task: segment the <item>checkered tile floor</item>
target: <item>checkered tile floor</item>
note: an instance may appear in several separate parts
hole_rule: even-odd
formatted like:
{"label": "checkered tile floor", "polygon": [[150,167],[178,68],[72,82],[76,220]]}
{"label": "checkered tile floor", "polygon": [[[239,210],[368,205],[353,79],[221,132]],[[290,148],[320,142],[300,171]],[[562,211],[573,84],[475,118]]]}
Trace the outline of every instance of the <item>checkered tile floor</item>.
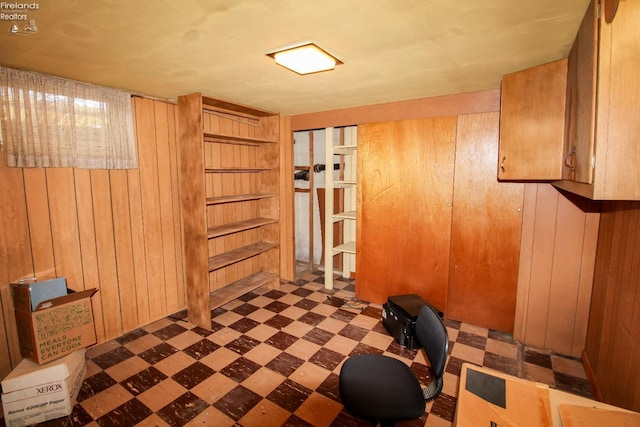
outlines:
{"label": "checkered tile floor", "polygon": [[[47,426],[281,426],[364,426],[369,424],[354,418],[342,407],[338,393],[338,375],[342,362],[350,355],[365,353],[385,354],[403,359],[423,381],[429,378],[428,364],[421,351],[409,350],[397,344],[381,325],[381,306],[354,301],[354,283],[337,278],[334,291],[324,291],[322,272],[305,273],[302,280],[282,283],[280,290],[258,289],[212,312],[213,329],[208,331],[187,323],[184,312],[161,320],[91,349],[87,353],[87,374],[72,416],[47,422]],[[450,355],[446,368],[443,393],[427,406],[427,411],[420,420],[401,422],[397,426],[451,426],[454,416],[461,363],[469,362],[545,383],[565,391],[590,396],[590,390],[580,361],[520,345],[508,334],[446,319],[450,342]]]}

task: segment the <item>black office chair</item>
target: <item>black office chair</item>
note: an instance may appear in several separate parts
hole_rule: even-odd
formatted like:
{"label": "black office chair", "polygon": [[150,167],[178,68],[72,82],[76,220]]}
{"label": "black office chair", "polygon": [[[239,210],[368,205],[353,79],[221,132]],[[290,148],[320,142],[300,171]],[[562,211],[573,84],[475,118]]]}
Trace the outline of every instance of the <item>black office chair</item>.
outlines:
{"label": "black office chair", "polygon": [[416,321],[416,338],[426,353],[434,376],[433,381],[426,387],[422,388],[417,378],[406,364],[394,358],[377,354],[368,354],[352,356],[342,366],[339,379],[339,389],[342,402],[347,410],[357,417],[369,420],[374,424],[379,422],[381,427],[391,427],[399,420],[419,418],[425,411],[426,403],[436,398],[443,389],[443,376],[448,350],[448,334],[445,326],[435,309],[429,305],[425,305],[421,310]]}

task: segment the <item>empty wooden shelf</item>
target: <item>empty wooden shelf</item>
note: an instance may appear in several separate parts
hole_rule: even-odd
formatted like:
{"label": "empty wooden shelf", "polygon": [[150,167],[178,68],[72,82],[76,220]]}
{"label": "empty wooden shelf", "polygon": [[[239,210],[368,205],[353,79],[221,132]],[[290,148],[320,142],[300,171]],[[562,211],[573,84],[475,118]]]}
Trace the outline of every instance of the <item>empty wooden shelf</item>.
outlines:
{"label": "empty wooden shelf", "polygon": [[211,309],[231,295],[236,297],[265,284],[275,287],[279,285],[279,166],[280,116],[276,113],[196,94],[179,97],[181,196],[188,319],[191,323],[207,329],[211,328]]}

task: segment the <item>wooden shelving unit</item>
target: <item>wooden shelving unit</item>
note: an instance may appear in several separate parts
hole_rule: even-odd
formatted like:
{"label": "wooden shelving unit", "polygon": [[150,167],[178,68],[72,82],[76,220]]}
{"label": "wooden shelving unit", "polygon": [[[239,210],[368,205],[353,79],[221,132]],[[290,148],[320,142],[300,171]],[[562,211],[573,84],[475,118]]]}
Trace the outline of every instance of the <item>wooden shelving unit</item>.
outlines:
{"label": "wooden shelving unit", "polygon": [[277,287],[279,283],[279,114],[205,96],[197,93],[179,97],[180,132],[181,194],[188,318],[191,323],[207,329],[211,328],[210,310],[262,285]]}
{"label": "wooden shelving unit", "polygon": [[[325,217],[330,225],[334,223],[343,222],[341,243],[337,245],[338,236],[334,236],[334,228],[330,226],[325,226],[325,252],[324,256],[325,278],[325,289],[333,289],[334,256],[338,254],[344,254],[342,262],[342,277],[350,277],[355,271],[356,239],[356,205],[357,173],[356,166],[357,144],[357,128],[353,127],[341,128],[340,142],[334,141],[333,128],[325,129],[326,139],[326,161],[327,169],[325,181],[326,192],[325,197]],[[337,188],[344,189],[342,206],[344,211],[335,213],[334,192]],[[340,156],[340,176],[338,180],[333,180],[333,167],[335,154]]]}

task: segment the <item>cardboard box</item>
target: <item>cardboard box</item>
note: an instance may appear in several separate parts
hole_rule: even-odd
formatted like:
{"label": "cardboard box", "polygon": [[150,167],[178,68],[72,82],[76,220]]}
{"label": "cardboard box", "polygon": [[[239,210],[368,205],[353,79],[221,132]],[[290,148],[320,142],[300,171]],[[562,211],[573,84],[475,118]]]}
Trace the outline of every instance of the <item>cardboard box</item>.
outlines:
{"label": "cardboard box", "polygon": [[85,350],[79,350],[48,364],[40,365],[28,359],[23,359],[18,365],[2,382],[2,401],[5,423],[8,427],[32,425],[71,414],[74,406],[86,372],[85,357]]}
{"label": "cardboard box", "polygon": [[67,295],[41,302],[36,306],[35,310],[31,311],[31,301],[30,284],[22,283],[11,283],[21,355],[40,364],[50,362],[73,352],[87,347],[96,343],[96,336],[91,301],[91,296],[97,291],[94,289],[76,292],[69,290]]}
{"label": "cardboard box", "polygon": [[503,426],[586,427],[608,425],[624,427],[640,425],[640,414],[590,399],[551,388],[545,384],[511,376],[485,367],[480,367],[463,362],[460,377],[460,383],[454,423],[455,427]]}

